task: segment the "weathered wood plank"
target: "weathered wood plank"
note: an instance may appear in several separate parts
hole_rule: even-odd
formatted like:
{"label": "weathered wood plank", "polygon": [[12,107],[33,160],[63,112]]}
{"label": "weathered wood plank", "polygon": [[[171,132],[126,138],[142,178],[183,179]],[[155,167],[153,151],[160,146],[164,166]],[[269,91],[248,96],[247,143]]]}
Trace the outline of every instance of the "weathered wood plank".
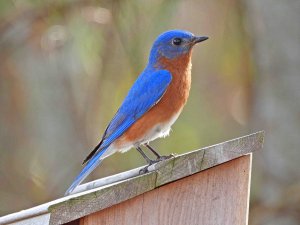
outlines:
{"label": "weathered wood plank", "polygon": [[122,203],[87,216],[81,219],[81,225],[94,225],[98,224],[105,225],[133,225],[155,225],[159,224],[170,225],[247,225],[249,198],[249,194],[251,163],[251,156],[247,155],[205,171],[182,179],[148,192]]}
{"label": "weathered wood plank", "polygon": [[[206,169],[236,158],[251,152],[262,148],[264,134],[262,131],[254,134],[235,139],[212,146],[180,155],[153,165],[152,168],[153,172],[117,183],[117,184],[107,188],[101,189],[97,188],[93,191],[51,206],[49,209],[51,213],[50,224],[56,224],[68,222],[70,221],[98,211],[116,204],[170,182]],[[121,192],[119,190],[128,190]],[[141,178],[144,182],[140,182]]]}
{"label": "weathered wood plank", "polygon": [[172,160],[161,162],[161,164],[165,166],[162,167],[159,163],[155,165],[158,174],[156,186],[159,186],[175,180],[184,177],[220,164],[236,158],[246,154],[257,150],[262,148],[264,134],[259,132],[253,135],[244,136],[248,138],[241,138],[235,139],[215,145],[204,148],[200,151],[198,150],[187,153],[176,157]]}
{"label": "weathered wood plank", "polygon": [[[43,224],[56,224],[65,223],[95,212],[127,200],[165,184],[193,174],[203,170],[220,164],[257,150],[261,149],[263,144],[264,132],[258,132],[253,134],[242,137],[201,149],[177,156],[168,160],[160,162],[151,166],[152,172],[142,175],[137,176],[138,169],[125,172],[122,174],[92,182],[87,185],[85,184],[80,186],[82,190],[93,187],[94,189],[61,198],[30,209],[9,215],[0,218],[0,224],[7,224],[26,219],[37,217],[44,214],[50,213],[50,218],[48,217],[48,222]],[[118,181],[119,177],[121,179],[127,178],[124,180]],[[105,185],[98,188],[97,185]],[[107,183],[107,181],[111,182],[115,183]]]}
{"label": "weathered wood plank", "polygon": [[129,199],[146,192],[155,188],[156,172],[151,173],[146,175],[139,176],[119,183],[100,190],[87,193],[85,195],[72,198],[66,201],[49,207],[50,213],[51,211],[50,224],[60,224],[65,223],[70,221],[74,218],[79,218],[91,213],[98,211]]}

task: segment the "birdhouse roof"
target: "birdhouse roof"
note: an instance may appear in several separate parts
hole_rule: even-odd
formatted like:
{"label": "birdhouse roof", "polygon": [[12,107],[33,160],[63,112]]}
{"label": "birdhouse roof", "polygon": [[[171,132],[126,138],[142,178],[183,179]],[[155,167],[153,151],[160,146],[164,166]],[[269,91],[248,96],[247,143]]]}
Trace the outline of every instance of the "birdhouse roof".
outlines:
{"label": "birdhouse roof", "polygon": [[8,224],[13,223],[24,224],[60,224],[69,222],[117,204],[154,189],[166,184],[202,171],[258,150],[262,149],[264,137],[264,131],[254,133],[214,145],[179,155],[175,155],[171,158],[152,165],[149,169],[149,173],[139,175],[139,172],[142,167],[97,180],[81,185],[74,190],[74,194],[25,210],[1,217],[0,224]]}

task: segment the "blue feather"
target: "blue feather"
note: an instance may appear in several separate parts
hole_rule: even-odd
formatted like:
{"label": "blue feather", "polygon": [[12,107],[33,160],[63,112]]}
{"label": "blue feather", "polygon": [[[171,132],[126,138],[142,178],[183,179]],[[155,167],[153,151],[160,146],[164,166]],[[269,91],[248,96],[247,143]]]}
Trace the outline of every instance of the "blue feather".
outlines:
{"label": "blue feather", "polygon": [[161,70],[151,73],[142,73],[136,81],[130,90],[123,103],[114,117],[107,129],[100,149],[108,146],[116,139],[120,136],[138,119],[146,112],[157,103],[163,95],[166,90],[172,79],[172,76],[169,71],[165,70]]}
{"label": "blue feather", "polygon": [[71,193],[102,161],[101,157],[111,144],[119,137],[136,121],[155,105],[161,98],[167,89],[172,80],[172,76],[170,72],[166,70],[150,71],[146,69],[139,77],[134,84],[130,90],[116,114],[108,126],[104,134],[99,146],[89,156],[90,158],[85,166],[80,173],[75,179],[72,184],[67,191],[66,195]]}
{"label": "blue feather", "polygon": [[65,196],[70,194],[87,176],[100,164],[102,160],[100,158],[105,151],[107,149],[103,149],[91,158],[85,166],[80,173],[75,179],[71,185],[67,190],[65,193]]}

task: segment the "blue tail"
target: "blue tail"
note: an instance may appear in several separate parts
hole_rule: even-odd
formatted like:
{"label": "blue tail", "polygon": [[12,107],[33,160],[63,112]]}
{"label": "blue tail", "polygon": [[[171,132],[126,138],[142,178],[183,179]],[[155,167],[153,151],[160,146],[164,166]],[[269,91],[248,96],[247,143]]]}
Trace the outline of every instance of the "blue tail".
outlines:
{"label": "blue tail", "polygon": [[104,152],[105,152],[107,148],[104,148],[92,157],[85,166],[80,173],[75,179],[71,185],[67,190],[65,193],[65,196],[71,194],[72,191],[88,176],[102,161],[102,159],[100,158]]}

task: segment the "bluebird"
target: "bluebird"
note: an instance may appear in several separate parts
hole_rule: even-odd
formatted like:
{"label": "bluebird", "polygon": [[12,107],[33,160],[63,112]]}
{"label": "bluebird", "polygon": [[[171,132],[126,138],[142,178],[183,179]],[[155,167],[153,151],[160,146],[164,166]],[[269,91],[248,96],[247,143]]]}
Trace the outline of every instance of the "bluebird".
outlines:
{"label": "bluebird", "polygon": [[[84,167],[66,192],[66,195],[71,193],[101,162],[105,158],[116,152],[125,152],[132,148],[136,148],[145,159],[150,166],[153,163],[167,158],[166,156],[162,156],[149,145],[149,142],[168,135],[171,127],[177,119],[188,99],[191,83],[191,58],[193,46],[198,43],[207,40],[209,37],[201,36],[196,36],[188,31],[178,30],[172,30],[163,33],[157,38],[152,46],[147,66],[137,79],[129,91],[123,102],[106,129],[99,143],[83,162]],[[147,147],[157,158],[157,160],[152,160],[142,151],[141,146]],[[148,171],[146,167],[143,172]]]}

